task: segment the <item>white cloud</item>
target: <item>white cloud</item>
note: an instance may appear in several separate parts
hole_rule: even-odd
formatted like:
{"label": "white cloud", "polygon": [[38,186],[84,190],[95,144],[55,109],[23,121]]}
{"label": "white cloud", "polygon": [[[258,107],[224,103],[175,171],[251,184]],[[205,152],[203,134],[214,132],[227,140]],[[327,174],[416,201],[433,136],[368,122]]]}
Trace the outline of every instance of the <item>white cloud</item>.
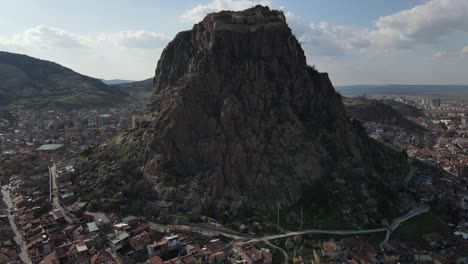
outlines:
{"label": "white cloud", "polygon": [[[285,11],[288,22],[308,53],[316,56],[331,57],[342,56],[348,51],[356,51],[360,52],[371,51],[378,54],[384,51],[394,53],[400,50],[413,49],[422,45],[431,46],[450,34],[455,32],[468,33],[468,0],[430,0],[412,8],[379,18],[374,24],[374,28],[358,28],[346,26],[332,25],[326,22],[315,23],[311,22],[307,25],[303,18],[289,11]],[[453,52],[441,51],[434,54],[433,58],[456,57]]]}
{"label": "white cloud", "polygon": [[152,76],[159,56],[163,48],[170,40],[169,35],[148,31],[122,31],[91,36],[73,33],[65,30],[41,25],[10,36],[0,36],[0,49],[17,53],[22,53],[39,58],[54,61],[84,74],[88,74],[94,77],[105,78],[144,79]]}
{"label": "white cloud", "polygon": [[432,57],[434,59],[438,59],[452,57],[453,54],[449,53],[451,52],[445,51],[439,51],[435,53]]}
{"label": "white cloud", "polygon": [[375,22],[376,29],[372,30],[368,32],[368,37],[372,44],[380,48],[397,49],[406,49],[414,47],[417,44],[431,44],[450,33],[458,31],[468,33],[468,1],[464,0],[431,0],[415,7],[411,9],[401,11],[387,16],[381,17]]}
{"label": "white cloud", "polygon": [[166,45],[170,41],[170,37],[165,34],[142,30],[134,31],[122,31],[115,33],[101,34],[97,36],[86,36],[47,26],[40,25],[11,36],[0,36],[0,46],[6,47],[19,48],[49,49],[56,48],[82,48],[91,49],[103,46],[113,45],[124,48],[145,49],[156,49]]}
{"label": "white cloud", "polygon": [[345,55],[347,49],[354,48],[363,49],[369,46],[369,41],[361,36],[360,30],[351,27],[341,26],[335,26],[323,21],[318,23],[306,23],[303,18],[289,11],[285,11],[285,15],[290,26],[303,47],[309,55],[313,56],[332,57],[339,57]]}
{"label": "white cloud", "polygon": [[468,58],[468,45],[464,47],[463,47],[460,53],[460,57],[463,58]]}
{"label": "white cloud", "polygon": [[104,34],[99,37],[99,41],[107,41],[112,42],[122,47],[130,48],[145,49],[152,49],[160,47],[166,45],[170,41],[170,37],[164,34],[139,30],[141,31],[123,31],[118,33],[112,34]]}
{"label": "white cloud", "polygon": [[16,34],[10,37],[0,37],[0,43],[4,46],[22,46],[20,47],[34,46],[42,48],[52,48],[56,47],[69,48],[86,48],[87,46],[86,39],[76,34],[65,31],[57,28],[49,27],[43,25],[39,25],[18,34]]}
{"label": "white cloud", "polygon": [[206,14],[223,10],[228,10],[237,11],[246,9],[254,6],[259,4],[268,6],[272,5],[270,0],[214,0],[210,2],[205,4],[200,4],[190,9],[184,11],[180,16],[181,21],[191,23],[196,23],[202,20]]}

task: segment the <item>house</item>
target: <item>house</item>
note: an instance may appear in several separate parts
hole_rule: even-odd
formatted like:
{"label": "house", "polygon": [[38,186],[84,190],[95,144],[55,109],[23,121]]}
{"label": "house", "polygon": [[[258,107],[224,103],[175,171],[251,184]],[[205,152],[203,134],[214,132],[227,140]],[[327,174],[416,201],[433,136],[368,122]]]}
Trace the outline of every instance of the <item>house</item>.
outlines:
{"label": "house", "polygon": [[[186,255],[181,257],[180,256],[163,262],[161,261],[162,264],[193,264],[195,263],[195,259],[194,257],[190,255]],[[157,262],[161,259],[155,258],[153,259],[154,263],[156,263],[161,264]],[[214,264],[217,262],[211,262],[210,263]],[[152,262],[148,262],[151,263],[153,263]],[[155,257],[157,257],[156,255]],[[151,259],[149,260],[151,261]]]}
{"label": "house", "polygon": [[79,240],[83,237],[87,235],[87,230],[82,226],[78,226],[72,233],[74,241],[75,240]]}
{"label": "house", "polygon": [[444,258],[432,252],[428,252],[423,251],[419,252],[414,253],[414,260],[419,263],[420,262],[426,262],[438,264],[446,263]]}
{"label": "house", "polygon": [[88,248],[84,243],[80,241],[81,242],[74,242],[69,246],[67,252],[66,250],[66,254],[68,261],[73,262],[80,259],[83,260],[82,256],[87,256],[88,254]]}
{"label": "house", "polygon": [[[209,263],[218,264],[224,263],[226,256],[224,252],[217,252],[210,255],[209,254],[208,260],[209,258]],[[195,260],[192,255],[193,261],[195,261]]]}
{"label": "house", "polygon": [[174,258],[163,262],[163,264],[182,264],[180,263],[179,262],[179,258]]}
{"label": "house", "polygon": [[161,240],[149,245],[147,245],[147,252],[149,257],[157,255],[158,256],[165,256],[168,252],[168,241],[164,239]]}
{"label": "house", "polygon": [[114,225],[114,230],[119,233],[124,232],[128,232],[126,233],[130,232],[129,230],[133,229],[128,224],[124,223],[118,223]]}
{"label": "house", "polygon": [[261,264],[263,263],[262,259],[262,255],[256,248],[248,246],[249,247],[245,247],[240,251],[243,262],[244,261],[248,264]]}
{"label": "house", "polygon": [[272,262],[273,258],[271,253],[269,249],[264,249],[263,247],[260,251],[262,255],[263,264],[272,264]]}
{"label": "house", "polygon": [[32,241],[26,246],[27,250],[28,253],[33,263],[36,263],[43,259],[46,256],[50,254],[53,250],[53,246],[51,242],[47,238],[47,236],[43,235],[38,238]]}
{"label": "house", "polygon": [[294,257],[293,260],[293,264],[303,264],[303,261],[301,256],[297,257]]}
{"label": "house", "polygon": [[139,218],[134,216],[128,216],[124,218],[123,217],[122,222],[127,224],[131,226],[133,226],[137,224],[138,224],[139,220]]}
{"label": "house", "polygon": [[73,262],[75,264],[88,264],[90,263],[90,259],[89,255],[81,255],[77,257]]}
{"label": "house", "polygon": [[110,245],[111,246],[113,251],[115,252],[122,248],[123,247],[128,244],[129,238],[129,234],[125,232],[119,234],[115,239],[111,240]]}
{"label": "house", "polygon": [[111,222],[107,217],[105,213],[101,212],[92,212],[86,211],[88,212],[84,212],[82,217],[85,222],[95,222],[101,232],[108,233],[112,231],[113,226]]}
{"label": "house", "polygon": [[180,259],[180,261],[184,264],[193,264],[195,263],[195,259],[194,256],[190,255],[185,255],[187,256],[182,256]]}
{"label": "house", "polygon": [[4,225],[0,226],[0,246],[9,246],[13,245],[15,235],[13,231],[9,225]]}
{"label": "house", "polygon": [[423,235],[423,238],[429,245],[433,247],[437,245],[443,238],[439,233],[435,232],[431,233]]}
{"label": "house", "polygon": [[147,245],[151,243],[151,239],[149,233],[145,231],[140,234],[135,236],[130,239],[130,244],[135,251],[140,251],[146,248]]}
{"label": "house", "polygon": [[146,264],[163,264],[163,262],[161,258],[159,256],[155,255],[153,256],[152,256],[147,260]]}
{"label": "house", "polygon": [[95,222],[91,222],[86,224],[87,225],[87,229],[89,233],[89,234],[94,235],[98,233],[99,232],[99,228]]}
{"label": "house", "polygon": [[105,251],[99,251],[90,256],[90,264],[115,264],[119,263],[111,256],[111,254]]}
{"label": "house", "polygon": [[386,250],[384,254],[384,262],[387,263],[396,263],[400,262],[400,255],[397,251],[393,250]]}
{"label": "house", "polygon": [[163,239],[167,241],[168,245],[168,250],[171,251],[177,248],[178,248],[179,244],[179,237],[178,235],[174,235],[172,236],[164,237]]}
{"label": "house", "polygon": [[81,202],[77,201],[71,205],[66,207],[66,209],[69,213],[75,217],[79,217],[82,215],[86,208],[87,204],[86,202]]}
{"label": "house", "polygon": [[208,242],[205,247],[206,247],[209,252],[209,254],[214,254],[212,253],[220,252],[224,250],[224,244],[218,239],[213,239]]}
{"label": "house", "polygon": [[15,250],[11,248],[5,247],[0,247],[0,263],[8,263],[16,261],[16,257],[17,255]]}
{"label": "house", "polygon": [[60,224],[65,222],[65,217],[61,210],[59,209],[55,209],[50,212],[49,211],[49,215],[51,215],[54,220],[58,223],[60,223]]}
{"label": "house", "polygon": [[207,255],[206,254],[202,249],[197,246],[194,246],[190,244],[188,244],[184,246],[185,252],[186,250],[187,254],[191,255],[198,259],[203,258]]}

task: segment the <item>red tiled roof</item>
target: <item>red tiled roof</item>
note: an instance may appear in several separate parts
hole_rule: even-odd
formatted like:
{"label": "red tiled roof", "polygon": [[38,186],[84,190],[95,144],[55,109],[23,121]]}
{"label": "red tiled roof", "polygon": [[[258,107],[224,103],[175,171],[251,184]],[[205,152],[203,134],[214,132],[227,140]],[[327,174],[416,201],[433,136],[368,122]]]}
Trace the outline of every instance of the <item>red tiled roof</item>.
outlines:
{"label": "red tiled roof", "polygon": [[98,251],[100,252],[96,252],[93,256],[92,254],[90,263],[93,264],[97,264],[107,262],[113,263],[117,263],[113,257],[108,252],[104,251]]}
{"label": "red tiled roof", "polygon": [[149,263],[150,264],[163,264],[163,263],[162,259],[158,256],[152,256],[151,258],[150,256]]}

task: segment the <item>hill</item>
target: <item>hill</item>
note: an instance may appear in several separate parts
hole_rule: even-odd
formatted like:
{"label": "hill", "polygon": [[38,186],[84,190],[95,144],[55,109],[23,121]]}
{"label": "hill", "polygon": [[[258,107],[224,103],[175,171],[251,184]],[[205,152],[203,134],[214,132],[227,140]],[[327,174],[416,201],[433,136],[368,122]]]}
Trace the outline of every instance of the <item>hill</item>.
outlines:
{"label": "hill", "polygon": [[424,117],[425,115],[423,111],[424,110],[422,110],[410,105],[392,100],[381,100],[379,101],[391,107],[400,114],[405,117],[414,117],[412,118]]}
{"label": "hill", "polygon": [[154,79],[151,78],[140,81],[130,82],[125,83],[121,83],[113,85],[110,85],[111,88],[118,89],[123,92],[128,93],[136,100],[144,101],[150,97],[150,96],[153,92],[153,80]]}
{"label": "hill", "polygon": [[130,80],[116,79],[104,80],[106,79],[101,79],[102,82],[108,85],[114,85],[130,83],[135,82],[135,81]]}
{"label": "hill", "polygon": [[[369,121],[376,122],[388,125],[398,126],[410,132],[421,132],[425,130],[424,128],[409,120],[399,112],[400,111],[407,110],[411,108],[404,108],[400,105],[391,103],[387,101],[383,102],[378,100],[367,99],[360,97],[355,97],[351,98],[344,98],[343,101],[346,107],[347,112],[353,117],[363,121]],[[399,111],[395,110],[390,104],[398,106],[400,110]],[[415,114],[418,112],[411,113]]]}
{"label": "hill", "polygon": [[[327,73],[321,73],[306,64],[304,52],[288,26],[284,13],[260,6],[238,12],[225,11],[210,14],[191,30],[178,33],[163,51],[157,66],[154,79],[155,89],[148,105],[148,114],[152,116],[149,133],[145,140],[133,139],[128,135],[108,142],[109,149],[122,149],[122,142],[139,142],[130,149],[143,155],[141,162],[128,169],[124,154],[122,159],[102,148],[84,154],[77,167],[86,183],[86,196],[94,201],[95,209],[109,208],[126,202],[125,197],[119,196],[119,189],[102,191],[106,178],[105,186],[118,186],[127,180],[128,171],[140,171],[157,198],[141,200],[142,214],[162,222],[173,222],[177,217],[207,214],[225,222],[242,221],[272,222],[276,215],[276,209],[279,204],[288,222],[297,224],[300,207],[304,206],[304,214],[310,216],[304,226],[329,226],[332,222],[342,225],[361,226],[380,223],[381,218],[399,215],[399,202],[398,189],[407,170],[406,157],[367,137],[366,131],[358,121],[351,121],[347,114],[340,95],[336,93]],[[104,163],[125,164],[125,168],[109,175],[104,169],[96,169]],[[106,160],[97,158],[106,156]]]}
{"label": "hill", "polygon": [[0,107],[5,109],[16,105],[20,105],[28,109],[64,109],[94,107],[103,107],[114,106],[128,101],[128,93],[110,88],[99,80],[77,73],[70,69],[53,62],[38,59],[23,55],[5,52],[0,52]]}
{"label": "hill", "polygon": [[344,95],[365,95],[363,94],[372,95],[418,95],[441,94],[468,94],[468,85],[352,85],[350,86],[338,86],[337,91]]}

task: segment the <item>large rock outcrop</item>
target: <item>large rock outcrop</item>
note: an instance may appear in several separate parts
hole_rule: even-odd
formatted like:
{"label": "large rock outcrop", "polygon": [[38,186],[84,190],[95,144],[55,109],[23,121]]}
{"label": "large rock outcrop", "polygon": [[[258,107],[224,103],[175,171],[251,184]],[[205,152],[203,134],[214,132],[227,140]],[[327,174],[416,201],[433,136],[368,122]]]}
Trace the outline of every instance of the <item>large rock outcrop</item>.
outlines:
{"label": "large rock outcrop", "polygon": [[[225,11],[210,14],[190,31],[180,32],[164,50],[158,63],[154,79],[156,90],[149,105],[152,116],[153,136],[146,148],[144,174],[158,192],[158,203],[161,208],[161,217],[173,212],[211,212],[216,215],[220,212],[238,213],[240,209],[251,208],[262,209],[275,208],[278,202],[284,207],[312,201],[305,199],[319,182],[331,195],[330,200],[324,199],[325,206],[332,206],[333,197],[353,203],[353,197],[361,197],[362,184],[375,181],[390,187],[394,179],[390,179],[379,162],[387,156],[378,144],[369,140],[359,124],[351,122],[345,111],[340,95],[336,93],[327,73],[321,73],[307,65],[304,52],[288,26],[283,12],[273,11],[266,7],[259,6],[240,12]],[[335,181],[345,185],[354,185],[341,193],[351,192],[349,197],[342,197],[335,192],[342,189],[334,187]]]}

